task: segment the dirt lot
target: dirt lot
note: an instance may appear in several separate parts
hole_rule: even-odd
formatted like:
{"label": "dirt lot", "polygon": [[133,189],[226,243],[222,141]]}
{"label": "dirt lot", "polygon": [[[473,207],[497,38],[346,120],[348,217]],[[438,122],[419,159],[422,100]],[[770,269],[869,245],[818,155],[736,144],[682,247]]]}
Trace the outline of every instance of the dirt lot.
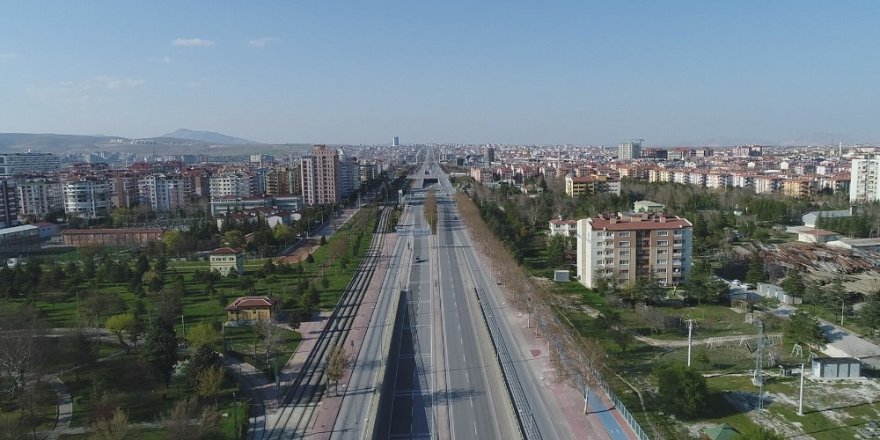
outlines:
{"label": "dirt lot", "polygon": [[306,243],[295,250],[293,254],[284,257],[280,257],[274,261],[277,264],[285,263],[288,264],[295,264],[305,260],[309,254],[314,253],[320,246],[318,240],[310,240]]}

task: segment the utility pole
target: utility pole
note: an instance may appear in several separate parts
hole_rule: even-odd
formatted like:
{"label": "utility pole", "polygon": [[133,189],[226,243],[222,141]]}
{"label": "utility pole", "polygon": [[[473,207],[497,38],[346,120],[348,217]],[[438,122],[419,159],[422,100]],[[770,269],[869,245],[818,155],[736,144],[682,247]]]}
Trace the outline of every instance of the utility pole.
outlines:
{"label": "utility pole", "polygon": [[688,329],[688,347],[687,362],[687,366],[690,367],[691,365],[692,343],[693,342],[692,337],[692,333],[694,321],[693,319],[687,319]]}
{"label": "utility pole", "polygon": [[804,380],[805,368],[803,362],[801,365],[800,388],[799,396],[798,413],[799,416],[803,416],[803,400],[804,384]]}

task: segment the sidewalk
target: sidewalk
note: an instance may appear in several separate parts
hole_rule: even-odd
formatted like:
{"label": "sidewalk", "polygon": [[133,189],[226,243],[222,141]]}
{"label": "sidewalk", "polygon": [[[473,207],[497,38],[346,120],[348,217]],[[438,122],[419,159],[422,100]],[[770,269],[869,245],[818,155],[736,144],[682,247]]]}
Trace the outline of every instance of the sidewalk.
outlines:
{"label": "sidewalk", "polygon": [[[367,329],[370,324],[373,309],[377,304],[380,291],[388,269],[388,264],[379,263],[373,275],[347,338],[345,345],[352,363],[339,383],[338,394],[328,391],[316,411],[315,421],[307,433],[307,437],[319,440],[329,440],[333,432],[335,425],[351,374],[354,369],[354,365],[364,341]],[[381,253],[380,261],[385,261],[391,254],[397,242],[397,233],[385,233],[385,239]]]}

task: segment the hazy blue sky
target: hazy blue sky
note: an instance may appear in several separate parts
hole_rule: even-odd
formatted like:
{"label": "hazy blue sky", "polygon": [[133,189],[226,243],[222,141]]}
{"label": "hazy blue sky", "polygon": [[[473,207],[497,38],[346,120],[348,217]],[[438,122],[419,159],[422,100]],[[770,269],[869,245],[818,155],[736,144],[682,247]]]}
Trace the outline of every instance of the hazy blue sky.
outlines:
{"label": "hazy blue sky", "polygon": [[240,1],[1,1],[0,6],[0,131],[156,136],[181,127],[212,131],[268,142],[382,143],[399,134],[402,142],[529,143],[613,144],[627,137],[644,137],[649,145],[736,141],[782,142],[803,136],[865,142],[880,140],[880,1],[567,1],[522,3],[515,1]]}

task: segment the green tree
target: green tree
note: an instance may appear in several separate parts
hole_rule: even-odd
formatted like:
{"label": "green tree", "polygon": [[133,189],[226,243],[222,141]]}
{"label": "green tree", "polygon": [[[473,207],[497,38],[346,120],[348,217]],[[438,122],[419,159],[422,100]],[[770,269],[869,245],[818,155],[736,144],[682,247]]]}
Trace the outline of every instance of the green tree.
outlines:
{"label": "green tree", "polygon": [[819,320],[811,314],[801,311],[796,311],[790,318],[786,324],[784,330],[784,336],[790,340],[793,344],[805,344],[814,349],[820,350],[828,343],[828,339],[821,327]]}
{"label": "green tree", "polygon": [[174,366],[177,361],[177,347],[176,334],[173,325],[167,316],[161,316],[150,328],[147,334],[143,355],[145,359],[154,369],[158,377],[164,381],[167,387],[170,383],[171,375]]}
{"label": "green tree", "polygon": [[661,364],[654,372],[658,380],[658,393],[661,401],[666,410],[683,418],[692,418],[700,415],[706,407],[708,395],[708,390],[705,378],[697,371],[680,364]]}
{"label": "green tree", "polygon": [[338,392],[338,383],[344,375],[350,363],[349,355],[341,345],[338,345],[333,348],[328,356],[327,365],[325,372],[327,377],[328,383],[333,383],[335,387],[335,392]]}
{"label": "green tree", "polygon": [[803,298],[806,290],[806,285],[800,271],[796,270],[791,270],[780,285],[788,295],[800,298]]}
{"label": "green tree", "polygon": [[244,243],[244,236],[242,232],[238,230],[229,230],[224,233],[223,238],[224,243],[228,246],[234,248],[240,248]]}
{"label": "green tree", "polygon": [[117,337],[120,344],[127,352],[131,349],[123,335],[125,333],[129,333],[133,331],[135,320],[133,313],[123,313],[121,314],[113,315],[107,318],[105,322],[105,328]]}
{"label": "green tree", "polygon": [[880,293],[875,293],[868,298],[868,299],[860,310],[859,313],[859,319],[861,323],[871,331],[871,335],[874,336],[880,328]]}
{"label": "green tree", "polygon": [[296,239],[296,233],[292,227],[284,224],[279,224],[274,228],[273,232],[274,236],[277,241],[286,245],[292,242]]}
{"label": "green tree", "polygon": [[755,288],[759,282],[765,282],[767,278],[764,270],[763,263],[759,255],[755,254],[750,259],[745,281],[753,288]]}
{"label": "green tree", "polygon": [[188,328],[187,337],[192,347],[211,346],[219,339],[219,333],[210,322],[202,322],[189,329]]}

